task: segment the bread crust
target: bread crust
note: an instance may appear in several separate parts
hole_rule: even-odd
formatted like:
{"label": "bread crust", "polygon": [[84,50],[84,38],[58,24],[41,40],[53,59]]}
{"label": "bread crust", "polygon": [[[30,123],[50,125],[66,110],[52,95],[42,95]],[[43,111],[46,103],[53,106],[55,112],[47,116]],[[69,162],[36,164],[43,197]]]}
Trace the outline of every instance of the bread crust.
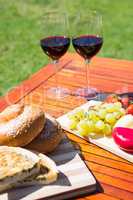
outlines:
{"label": "bread crust", "polygon": [[26,105],[16,104],[8,107],[1,113],[0,114],[0,145],[15,146],[24,146],[31,142],[42,130],[44,126],[45,120],[45,116],[43,111],[39,108],[32,105]]}
{"label": "bread crust", "polygon": [[40,134],[30,143],[25,147],[32,150],[35,150],[42,153],[49,153],[55,150],[55,149],[58,145],[62,139],[64,135],[64,133],[59,124],[55,119],[48,114],[45,114],[46,118],[46,122],[44,128]]}

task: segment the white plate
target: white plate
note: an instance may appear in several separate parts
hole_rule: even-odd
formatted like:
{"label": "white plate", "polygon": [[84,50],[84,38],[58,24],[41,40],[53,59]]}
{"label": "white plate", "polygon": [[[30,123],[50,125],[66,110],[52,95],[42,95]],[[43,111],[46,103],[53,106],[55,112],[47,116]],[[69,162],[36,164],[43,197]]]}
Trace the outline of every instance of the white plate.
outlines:
{"label": "white plate", "polygon": [[[125,152],[126,151],[122,151],[115,143],[113,139],[114,138],[104,137],[100,137],[102,138],[94,139],[89,138],[89,140],[90,142],[95,144],[100,147],[102,147],[102,148],[107,150],[133,163],[133,155]],[[57,119],[57,120],[60,124],[64,130],[68,131],[82,138],[83,138],[83,137],[79,135],[76,131],[73,131],[69,129],[69,123],[68,114],[69,114],[73,113],[76,109],[83,108],[81,109],[87,110],[90,106],[95,105],[101,103],[97,101],[92,101],[94,100],[90,101],[82,105],[62,116],[58,118]]]}

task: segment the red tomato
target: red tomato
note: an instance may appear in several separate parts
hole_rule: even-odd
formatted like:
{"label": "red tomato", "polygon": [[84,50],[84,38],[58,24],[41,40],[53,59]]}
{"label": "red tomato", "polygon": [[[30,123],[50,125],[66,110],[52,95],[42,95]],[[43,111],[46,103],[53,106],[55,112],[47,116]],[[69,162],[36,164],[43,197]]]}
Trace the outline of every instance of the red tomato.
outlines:
{"label": "red tomato", "polygon": [[105,100],[105,102],[110,103],[114,103],[120,101],[120,99],[116,94],[112,94],[108,96],[107,97]]}
{"label": "red tomato", "polygon": [[129,97],[125,97],[127,96],[121,98],[121,102],[124,108],[127,108],[129,104]]}
{"label": "red tomato", "polygon": [[133,116],[133,104],[130,104],[127,109],[128,110],[126,110],[128,114],[132,114]]}

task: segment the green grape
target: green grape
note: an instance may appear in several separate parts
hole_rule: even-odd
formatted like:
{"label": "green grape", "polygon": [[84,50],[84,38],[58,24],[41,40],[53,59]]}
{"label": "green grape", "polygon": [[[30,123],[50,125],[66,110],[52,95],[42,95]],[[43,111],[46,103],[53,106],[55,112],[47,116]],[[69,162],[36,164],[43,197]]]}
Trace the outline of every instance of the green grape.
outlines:
{"label": "green grape", "polygon": [[75,114],[71,114],[69,115],[68,116],[69,120],[78,120]]}
{"label": "green grape", "polygon": [[77,129],[82,136],[84,136],[88,135],[89,130],[89,126],[87,120],[82,120],[78,123],[77,128]]}
{"label": "green grape", "polygon": [[121,112],[119,111],[120,112],[117,111],[113,113],[113,114],[117,121],[121,116]]}
{"label": "green grape", "polygon": [[98,134],[94,132],[91,132],[89,135],[90,138],[95,139],[96,139]]}
{"label": "green grape", "polygon": [[77,128],[78,121],[76,120],[70,120],[69,128],[72,130],[76,130]]}
{"label": "green grape", "polygon": [[93,110],[89,110],[91,111],[88,111],[88,118],[91,120],[96,120],[97,116],[97,112]]}
{"label": "green grape", "polygon": [[122,106],[121,102],[116,102],[115,101],[114,106],[118,108],[117,109],[123,108],[122,107]]}
{"label": "green grape", "polygon": [[71,120],[75,120],[79,121],[85,117],[85,113],[83,109],[79,109],[81,110],[77,110],[72,114],[68,115],[68,118]]}
{"label": "green grape", "polygon": [[84,111],[83,109],[77,109],[73,114],[69,115],[68,116],[68,117],[70,121],[70,129],[73,130],[77,131],[77,133],[84,137],[88,136],[92,138],[98,138],[102,136],[103,138],[103,134],[107,135],[107,136],[111,135],[112,129],[114,125],[119,118],[125,114],[125,110],[122,108],[122,104],[119,102],[115,102],[117,103],[102,103],[102,104],[91,107],[90,107],[88,111]]}
{"label": "green grape", "polygon": [[81,136],[86,137],[84,136],[88,136],[88,132],[84,129],[83,128],[79,128],[78,130],[78,134]]}
{"label": "green grape", "polygon": [[84,129],[84,128],[87,129],[88,127],[88,121],[84,119],[82,120],[78,123],[78,127],[80,127]]}
{"label": "green grape", "polygon": [[105,119],[106,122],[110,124],[114,124],[116,121],[116,119],[113,113],[107,113]]}
{"label": "green grape", "polygon": [[101,120],[100,120],[96,122],[95,125],[95,132],[98,133],[102,131],[104,129],[105,125],[103,121]]}
{"label": "green grape", "polygon": [[103,128],[103,133],[108,136],[111,135],[112,131],[112,129],[110,125],[106,123],[104,129]]}
{"label": "green grape", "polygon": [[[98,111],[101,107],[101,104],[96,105],[94,106],[94,110]],[[92,108],[93,110],[93,107]]]}
{"label": "green grape", "polygon": [[94,131],[95,127],[95,123],[91,120],[88,120],[89,132],[89,133]]}
{"label": "green grape", "polygon": [[78,119],[83,119],[85,117],[85,113],[83,109],[79,109],[81,110],[77,110],[75,113],[75,115],[76,115]]}
{"label": "green grape", "polygon": [[116,111],[119,112],[122,107],[122,104],[119,102],[115,102],[117,103],[113,103],[114,111],[115,113]]}
{"label": "green grape", "polygon": [[100,119],[104,119],[107,113],[105,109],[103,109],[103,108],[99,110],[97,114],[100,118]]}
{"label": "green grape", "polygon": [[109,103],[106,107],[106,111],[110,113],[114,112],[115,111],[115,107],[113,103]]}
{"label": "green grape", "polygon": [[102,105],[101,103],[100,110],[102,108],[106,109],[106,107],[107,107],[109,103],[103,103]]}
{"label": "green grape", "polygon": [[98,117],[96,117],[92,120],[94,124],[101,119],[97,116]]}
{"label": "green grape", "polygon": [[119,113],[120,111],[122,117],[124,114],[125,116],[126,112],[124,108],[120,108]]}
{"label": "green grape", "polygon": [[77,129],[80,134],[80,135],[84,136],[88,136],[89,133],[93,131],[94,127],[94,125],[92,121],[84,120],[82,120],[78,123],[77,128]]}

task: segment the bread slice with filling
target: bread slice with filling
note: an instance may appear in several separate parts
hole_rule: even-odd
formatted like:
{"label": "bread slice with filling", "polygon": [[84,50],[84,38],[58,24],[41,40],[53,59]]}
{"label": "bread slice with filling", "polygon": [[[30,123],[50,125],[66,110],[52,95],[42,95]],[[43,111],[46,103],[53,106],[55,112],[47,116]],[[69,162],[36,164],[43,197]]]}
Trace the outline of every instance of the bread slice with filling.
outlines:
{"label": "bread slice with filling", "polygon": [[55,162],[45,155],[40,153],[36,154],[39,156],[40,160],[40,170],[39,174],[36,175],[36,174],[29,177],[22,181],[20,181],[15,184],[14,183],[14,187],[22,187],[36,185],[44,185],[52,183],[56,181],[58,176],[58,172]]}
{"label": "bread slice with filling", "polygon": [[32,152],[22,148],[16,147],[14,147],[0,146],[0,192],[2,192],[13,187],[17,182],[22,181],[28,177],[39,173],[40,171],[40,159],[38,155]]}

